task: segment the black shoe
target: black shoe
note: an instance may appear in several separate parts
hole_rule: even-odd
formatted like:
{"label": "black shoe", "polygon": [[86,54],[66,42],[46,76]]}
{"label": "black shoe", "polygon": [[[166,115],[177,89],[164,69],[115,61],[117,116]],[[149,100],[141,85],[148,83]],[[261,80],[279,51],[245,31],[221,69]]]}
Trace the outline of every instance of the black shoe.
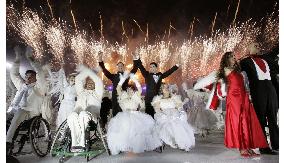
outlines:
{"label": "black shoe", "polygon": [[259,149],[260,153],[263,154],[274,155],[278,155],[278,153],[274,151],[269,148],[265,148],[263,149]]}
{"label": "black shoe", "polygon": [[13,144],[9,142],[6,142],[6,151],[7,155],[10,155],[11,151],[13,147]]}
{"label": "black shoe", "polygon": [[161,147],[159,147],[154,150],[155,152],[162,153],[163,149],[162,145]]}

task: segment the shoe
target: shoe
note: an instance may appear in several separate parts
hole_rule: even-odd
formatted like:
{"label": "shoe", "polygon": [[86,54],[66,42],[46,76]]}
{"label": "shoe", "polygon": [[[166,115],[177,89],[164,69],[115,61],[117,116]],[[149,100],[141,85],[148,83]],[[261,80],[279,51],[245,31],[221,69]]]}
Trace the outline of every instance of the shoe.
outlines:
{"label": "shoe", "polygon": [[13,147],[13,144],[10,142],[6,142],[6,153],[9,155]]}
{"label": "shoe", "polygon": [[269,148],[265,148],[263,149],[259,149],[260,153],[263,154],[274,155],[278,155],[278,153],[274,151],[273,151]]}
{"label": "shoe", "polygon": [[240,155],[243,157],[247,158],[252,156],[249,152],[248,150],[242,150],[244,151],[240,151]]}
{"label": "shoe", "polygon": [[162,153],[163,149],[162,145],[161,147],[159,147],[154,150],[155,152]]}

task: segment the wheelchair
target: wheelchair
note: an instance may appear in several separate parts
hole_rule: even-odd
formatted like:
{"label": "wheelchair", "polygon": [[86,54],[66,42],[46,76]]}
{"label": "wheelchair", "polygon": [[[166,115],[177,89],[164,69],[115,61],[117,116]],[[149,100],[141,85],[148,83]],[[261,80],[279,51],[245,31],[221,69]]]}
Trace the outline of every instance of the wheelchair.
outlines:
{"label": "wheelchair", "polygon": [[52,157],[59,156],[59,163],[62,163],[66,161],[73,156],[85,156],[87,162],[105,152],[109,155],[110,155],[110,151],[108,148],[106,137],[103,133],[101,127],[100,118],[98,118],[97,122],[95,122],[91,120],[88,125],[86,129],[85,140],[86,140],[85,144],[86,150],[83,152],[77,153],[73,153],[70,151],[71,147],[71,131],[68,125],[66,120],[61,124],[57,130],[52,143],[50,153]]}
{"label": "wheelchair", "polygon": [[[12,146],[7,152],[8,155],[12,155],[16,156],[18,155],[34,153],[39,157],[43,157],[47,155],[49,153],[51,145],[51,137],[50,126],[48,122],[40,115],[32,118],[28,120],[23,121],[16,130],[12,140]],[[23,149],[26,143],[30,144],[31,146],[32,151],[30,152],[22,152]]]}

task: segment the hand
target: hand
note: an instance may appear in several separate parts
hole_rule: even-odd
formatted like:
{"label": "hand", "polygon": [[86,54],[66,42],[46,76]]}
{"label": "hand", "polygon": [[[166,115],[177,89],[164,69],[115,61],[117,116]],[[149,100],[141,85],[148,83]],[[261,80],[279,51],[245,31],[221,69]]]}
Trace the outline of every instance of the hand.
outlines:
{"label": "hand", "polygon": [[132,52],[133,60],[138,60],[140,57],[138,51],[139,50],[135,50],[135,52]]}
{"label": "hand", "polygon": [[26,48],[25,57],[26,55],[27,59],[31,59],[32,57],[33,52],[33,48],[29,46],[27,46]]}
{"label": "hand", "polygon": [[100,51],[99,50],[98,55],[99,62],[102,62],[103,61],[102,56],[103,58],[103,53],[104,52]]}
{"label": "hand", "polygon": [[14,47],[14,51],[16,55],[20,55],[21,53],[21,49],[18,45]]}

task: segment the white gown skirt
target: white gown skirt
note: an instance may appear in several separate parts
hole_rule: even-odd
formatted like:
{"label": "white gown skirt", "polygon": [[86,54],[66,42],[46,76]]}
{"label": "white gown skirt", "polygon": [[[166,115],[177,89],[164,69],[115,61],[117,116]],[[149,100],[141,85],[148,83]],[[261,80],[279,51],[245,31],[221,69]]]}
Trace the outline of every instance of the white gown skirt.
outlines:
{"label": "white gown skirt", "polygon": [[145,151],[151,151],[163,145],[158,136],[154,131],[155,122],[152,117],[146,114],[142,113],[138,111],[126,111],[124,112],[120,112],[114,117],[110,121],[108,126],[107,137],[108,146],[110,150],[112,155],[118,154],[120,152],[128,152],[141,153]]}
{"label": "white gown skirt", "polygon": [[73,111],[75,106],[75,101],[69,100],[62,100],[58,113],[56,122],[57,128],[62,124]]}
{"label": "white gown skirt", "polygon": [[173,148],[178,148],[183,150],[188,151],[193,147],[195,146],[195,142],[194,131],[190,124],[188,124],[187,120],[187,116],[185,112],[183,111],[179,111],[175,109],[171,109],[171,110],[161,112],[157,112],[154,116],[156,121],[156,130],[159,134],[160,139],[166,144],[172,147]]}

